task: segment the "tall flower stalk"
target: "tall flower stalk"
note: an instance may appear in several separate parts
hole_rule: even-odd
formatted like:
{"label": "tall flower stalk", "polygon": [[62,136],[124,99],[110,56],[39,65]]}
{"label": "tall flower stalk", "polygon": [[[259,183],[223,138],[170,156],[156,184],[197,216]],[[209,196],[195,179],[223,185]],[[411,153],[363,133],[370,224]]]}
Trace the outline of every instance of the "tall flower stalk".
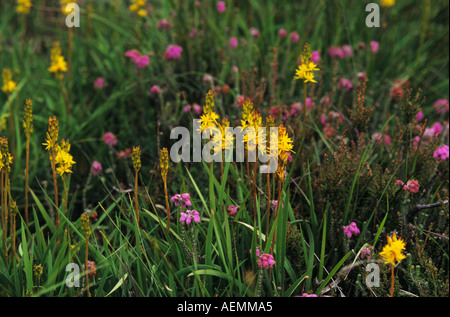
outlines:
{"label": "tall flower stalk", "polygon": [[141,160],[140,155],[141,157],[141,151],[140,146],[136,146],[138,147],[133,147],[132,152],[132,159],[133,165],[135,172],[135,191],[134,189],[135,197],[135,212],[137,225],[139,226],[140,216],[139,216],[138,195],[138,180],[139,172],[141,168]]}
{"label": "tall flower stalk", "polygon": [[387,236],[388,243],[384,246],[382,251],[380,255],[386,264],[391,264],[391,280],[390,297],[393,297],[394,293],[395,278],[394,271],[395,265],[407,257],[402,253],[405,249],[406,244],[403,239],[397,237],[394,232],[393,237]]}
{"label": "tall flower stalk", "polygon": [[24,114],[23,127],[25,132],[26,138],[26,151],[25,184],[25,218],[27,226],[29,221],[28,212],[28,197],[29,175],[29,168],[30,138],[33,131],[33,124],[32,103],[32,99],[27,99],[25,103],[24,110]]}
{"label": "tall flower stalk", "polygon": [[9,152],[8,141],[6,137],[2,137],[0,140],[0,168],[1,172],[0,189],[0,194],[2,213],[2,220],[3,240],[5,256],[8,257],[8,252],[6,242],[7,238],[8,216],[9,216],[8,207],[9,207],[8,200],[10,197],[10,185],[9,178],[10,166],[12,163],[13,158]]}
{"label": "tall flower stalk", "polygon": [[167,175],[169,166],[168,159],[168,152],[167,148],[163,148],[160,152],[160,163],[161,175],[163,180],[164,186],[164,192],[166,205],[167,221],[167,230],[169,233],[170,227],[170,213],[171,215],[168,196],[167,185]]}
{"label": "tall flower stalk", "polygon": [[84,213],[81,216],[81,228],[83,233],[85,237],[85,262],[84,267],[87,293],[90,298],[89,284],[88,267],[88,257],[89,239],[91,234],[90,221],[88,214]]}

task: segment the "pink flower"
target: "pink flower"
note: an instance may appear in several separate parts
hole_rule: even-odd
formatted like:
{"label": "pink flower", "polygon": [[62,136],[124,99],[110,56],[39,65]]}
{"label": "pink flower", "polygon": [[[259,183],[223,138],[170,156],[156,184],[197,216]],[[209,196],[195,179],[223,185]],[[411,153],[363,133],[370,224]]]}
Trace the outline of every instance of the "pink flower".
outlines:
{"label": "pink flower", "polygon": [[349,45],[343,45],[342,48],[343,54],[344,52],[344,57],[351,57],[353,56],[353,52],[351,46]]}
{"label": "pink flower", "polygon": [[90,170],[93,175],[96,176],[100,174],[102,170],[102,166],[98,161],[94,161],[91,165],[91,170]]}
{"label": "pink flower", "polygon": [[380,143],[382,140],[384,145],[390,145],[391,141],[390,137],[387,135],[377,132],[372,135],[372,139],[376,140],[377,143]]}
{"label": "pink flower", "polygon": [[331,46],[329,49],[329,53],[330,57],[335,58],[344,58],[345,56],[345,54],[343,50],[339,47],[335,46]]}
{"label": "pink flower", "polygon": [[171,24],[169,20],[165,18],[160,20],[159,20],[157,24],[157,28],[161,30],[170,30],[171,28]]}
{"label": "pink flower", "polygon": [[251,28],[250,29],[250,34],[253,38],[257,39],[260,35],[260,34],[259,30],[253,27]]}
{"label": "pink flower", "polygon": [[440,145],[437,150],[434,152],[433,157],[437,159],[443,161],[447,160],[449,157],[449,146],[447,145]]}
{"label": "pink flower", "polygon": [[319,297],[315,294],[312,294],[304,293],[299,297]]}
{"label": "pink flower", "polygon": [[343,227],[344,233],[348,236],[346,237],[351,238],[352,235],[356,235],[355,236],[360,233],[360,231],[357,227],[356,223],[355,222],[351,222],[351,224]]}
{"label": "pink flower", "polygon": [[403,190],[408,191],[412,193],[417,193],[419,190],[420,186],[418,182],[419,181],[413,180],[408,180],[406,184],[406,185],[403,186]]}
{"label": "pink flower", "polygon": [[339,81],[338,85],[338,89],[343,90],[347,91],[346,92],[350,91],[353,87],[353,85],[350,80],[345,78],[341,78]]}
{"label": "pink flower", "polygon": [[288,32],[284,29],[280,29],[278,33],[280,37],[284,38],[285,36],[286,38],[287,33]]}
{"label": "pink flower", "polygon": [[228,205],[229,216],[235,216],[237,212],[240,207],[241,206],[235,205],[230,205],[229,207]]}
{"label": "pink flower", "polygon": [[369,246],[371,247],[366,247],[362,250],[360,255],[361,259],[363,259],[367,256],[370,261],[372,254],[371,256],[371,252],[373,248],[373,246]]}
{"label": "pink flower", "polygon": [[149,63],[149,58],[147,55],[143,55],[138,51],[135,49],[134,49],[127,51],[125,54],[125,56],[129,57],[133,63],[135,63],[138,68],[142,68],[148,65]]}
{"label": "pink flower", "polygon": [[224,1],[221,1],[217,2],[217,6],[216,4],[217,10],[218,12],[222,13],[226,11],[226,6]]}
{"label": "pink flower", "polygon": [[431,128],[434,134],[434,135],[441,134],[441,133],[443,129],[443,127],[441,123],[437,122],[435,122],[432,126]]}
{"label": "pink flower", "polygon": [[238,39],[235,37],[233,37],[229,39],[228,42],[228,47],[232,49],[236,48],[238,44]]}
{"label": "pink flower", "polygon": [[159,94],[161,91],[160,87],[157,85],[153,85],[150,90],[151,93],[155,94]]}
{"label": "pink flower", "polygon": [[190,34],[189,32],[189,37],[193,39],[193,37],[194,39],[197,33],[197,29],[196,28],[192,28]]}
{"label": "pink flower", "polygon": [[103,139],[104,143],[111,147],[117,145],[117,141],[118,143],[116,136],[110,132],[108,132],[104,134]]}
{"label": "pink flower", "polygon": [[300,38],[299,34],[295,31],[294,31],[290,33],[290,38],[292,42],[292,43],[296,43],[299,39]]}
{"label": "pink flower", "polygon": [[105,79],[102,77],[98,77],[94,82],[94,88],[97,89],[101,89],[105,87]]}
{"label": "pink flower", "polygon": [[181,57],[181,52],[183,51],[182,47],[181,47],[177,45],[169,45],[164,54],[164,58],[169,61],[171,60],[180,59]]}
{"label": "pink flower", "polygon": [[370,44],[372,53],[376,54],[378,52],[379,44],[377,41],[371,41]]}
{"label": "pink flower", "polygon": [[416,121],[418,122],[422,121],[422,120],[424,116],[423,111],[421,110],[417,113],[416,117]]}
{"label": "pink flower", "polygon": [[195,114],[196,113],[198,115],[200,115],[202,112],[202,107],[199,105],[195,103],[195,104],[192,105],[192,108]]}
{"label": "pink flower", "polygon": [[400,186],[403,186],[404,184],[404,182],[400,180],[396,180],[396,184]]}
{"label": "pink flower", "polygon": [[181,216],[179,220],[181,222],[185,222],[187,226],[188,225],[190,224],[193,219],[195,223],[200,223],[200,219],[199,212],[195,210],[186,210],[186,212],[180,212],[180,216]]}
{"label": "pink flower", "polygon": [[277,264],[276,263],[274,260],[273,256],[270,254],[264,254],[260,257],[259,258],[257,262],[258,266],[258,267],[262,267],[267,270],[268,269],[273,268],[273,265]]}
{"label": "pink flower", "polygon": [[447,99],[438,99],[433,105],[435,108],[437,113],[444,113],[449,111],[449,100]]}
{"label": "pink flower", "polygon": [[315,50],[317,51],[313,51],[311,57],[311,61],[315,64],[317,65],[318,64],[320,60],[319,51]]}
{"label": "pink flower", "polygon": [[182,208],[186,208],[188,206],[192,206],[192,204],[190,200],[190,195],[189,193],[186,193],[182,194],[176,194],[169,199],[174,202],[175,206],[176,206],[180,205]]}
{"label": "pink flower", "polygon": [[205,74],[203,77],[203,82],[205,83],[209,83],[213,82],[213,77],[209,74]]}
{"label": "pink flower", "polygon": [[365,73],[366,72],[358,72],[357,76],[359,80],[364,81],[367,77]]}

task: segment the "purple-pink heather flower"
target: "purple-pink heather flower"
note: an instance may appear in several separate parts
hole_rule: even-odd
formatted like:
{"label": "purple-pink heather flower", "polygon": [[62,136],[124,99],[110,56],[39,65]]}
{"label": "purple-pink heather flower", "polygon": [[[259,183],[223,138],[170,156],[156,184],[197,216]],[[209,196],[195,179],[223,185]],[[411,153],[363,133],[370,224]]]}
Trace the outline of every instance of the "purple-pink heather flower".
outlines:
{"label": "purple-pink heather flower", "polygon": [[437,150],[434,152],[433,157],[437,159],[443,161],[447,160],[449,157],[449,146],[447,145],[440,145]]}
{"label": "purple-pink heather flower", "polygon": [[226,11],[226,6],[224,1],[218,1],[216,7],[218,12],[222,13]]}
{"label": "purple-pink heather flower", "polygon": [[319,297],[315,294],[312,294],[304,293],[299,297]]}
{"label": "purple-pink heather flower", "polygon": [[250,29],[250,34],[253,38],[257,39],[260,35],[260,31],[257,29],[253,27],[251,28]]}
{"label": "purple-pink heather flower", "polygon": [[155,94],[159,94],[161,91],[160,87],[157,85],[153,85],[150,90],[151,93]]}
{"label": "purple-pink heather flower", "polygon": [[91,166],[91,170],[90,170],[92,174],[92,175],[96,176],[100,174],[102,170],[102,164],[97,161],[93,161],[95,162],[92,162]]}
{"label": "purple-pink heather flower", "polygon": [[351,222],[350,225],[346,226],[343,227],[344,233],[348,236],[346,237],[351,238],[352,235],[356,235],[355,236],[360,233],[360,231],[357,226],[355,222]]}
{"label": "purple-pink heather flower", "polygon": [[296,43],[299,39],[300,38],[299,34],[295,31],[294,31],[290,33],[290,38],[292,42],[292,43]]}
{"label": "purple-pink heather flower", "polygon": [[439,99],[432,105],[434,106],[437,113],[444,113],[449,112],[449,100],[447,99]]}
{"label": "purple-pink heather flower", "polygon": [[408,180],[406,184],[403,186],[403,190],[408,191],[412,193],[417,193],[419,190],[420,186],[417,180],[411,179],[413,180]]}
{"label": "purple-pink heather flower", "polygon": [[164,54],[164,58],[169,61],[171,60],[180,59],[181,57],[181,53],[183,50],[184,49],[180,46],[176,45],[169,45]]}
{"label": "purple-pink heather flower", "polygon": [[98,77],[94,82],[94,88],[97,89],[101,89],[105,87],[105,79],[102,77]]}
{"label": "purple-pink heather flower", "polygon": [[369,246],[371,247],[366,247],[361,251],[360,255],[361,259],[364,259],[366,257],[370,260],[372,256],[371,252],[373,248],[373,246]]}
{"label": "purple-pink heather flower", "polygon": [[161,30],[169,30],[171,29],[171,25],[170,21],[166,18],[159,20],[157,24],[157,28]]}
{"label": "purple-pink heather flower", "polygon": [[311,55],[311,61],[315,64],[317,65],[319,63],[320,59],[319,51],[315,50],[317,51],[313,51]]}
{"label": "purple-pink heather flower", "polygon": [[178,208],[179,204],[182,208],[186,208],[188,206],[192,206],[192,204],[190,200],[190,195],[189,193],[186,193],[182,194],[176,194],[169,199],[174,202],[175,206],[177,206]]}
{"label": "purple-pink heather flower", "polygon": [[187,210],[184,212],[180,212],[180,216],[181,216],[179,220],[180,222],[184,222],[188,225],[190,224],[193,219],[195,223],[200,223],[200,219],[199,212],[195,210]]}
{"label": "purple-pink heather flower", "polygon": [[400,186],[404,186],[404,182],[400,180],[396,180],[396,184]]}
{"label": "purple-pink heather flower", "polygon": [[364,72],[358,72],[357,76],[359,80],[364,81],[367,77],[366,73]]}
{"label": "purple-pink heather flower", "polygon": [[343,58],[345,57],[345,53],[344,52],[340,47],[336,46],[331,46],[329,49],[329,53],[330,57],[335,58]]}
{"label": "purple-pink heather flower", "polygon": [[353,56],[353,52],[351,46],[349,45],[343,45],[342,48],[343,54],[344,52],[344,57],[351,57]]}
{"label": "purple-pink heather flower", "polygon": [[138,50],[134,49],[130,50],[125,53],[125,56],[129,57],[134,64],[136,64],[137,67],[140,68],[146,67],[149,63],[149,57],[146,55],[142,55]]}
{"label": "purple-pink heather flower", "polygon": [[228,47],[232,49],[236,48],[238,44],[238,39],[235,37],[233,37],[229,39],[228,42]]}
{"label": "purple-pink heather flower", "polygon": [[278,33],[280,37],[284,38],[285,36],[286,38],[287,33],[288,32],[284,29],[280,29]]}
{"label": "purple-pink heather flower", "polygon": [[264,255],[260,256],[257,262],[258,267],[262,267],[267,270],[274,267],[272,266],[276,264],[273,257],[271,254],[262,254]]}
{"label": "purple-pink heather flower", "polygon": [[421,110],[417,113],[416,117],[416,121],[418,122],[422,121],[422,120],[424,117],[423,111]]}
{"label": "purple-pink heather flower", "polygon": [[372,135],[372,139],[376,140],[377,143],[380,143],[382,140],[384,145],[390,145],[391,143],[391,139],[388,135],[377,132]]}
{"label": "purple-pink heather flower", "polygon": [[350,91],[353,87],[353,85],[350,80],[345,78],[341,78],[339,81],[338,85],[338,89],[341,90],[345,90],[346,92]]}
{"label": "purple-pink heather flower", "polygon": [[229,216],[235,216],[237,212],[240,207],[241,206],[235,205],[229,205],[227,209],[228,209],[229,213]]}
{"label": "purple-pink heather flower", "polygon": [[117,141],[118,142],[116,137],[113,133],[109,132],[108,132],[104,134],[103,139],[104,143],[111,147],[117,145]]}
{"label": "purple-pink heather flower", "polygon": [[370,44],[372,53],[376,54],[378,52],[379,44],[377,41],[371,41]]}

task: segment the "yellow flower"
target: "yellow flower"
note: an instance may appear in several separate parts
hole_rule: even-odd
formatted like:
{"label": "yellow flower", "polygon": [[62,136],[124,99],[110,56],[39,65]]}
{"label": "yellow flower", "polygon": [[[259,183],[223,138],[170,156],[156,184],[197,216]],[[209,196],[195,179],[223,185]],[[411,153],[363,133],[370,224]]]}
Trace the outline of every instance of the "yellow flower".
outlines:
{"label": "yellow flower", "polygon": [[292,152],[293,146],[293,141],[288,135],[286,129],[283,125],[280,125],[278,129],[278,155],[282,155],[284,153],[288,152]]}
{"label": "yellow flower", "polygon": [[61,49],[59,43],[60,42],[54,42],[53,45],[51,52],[51,65],[48,69],[48,71],[57,74],[62,75],[61,72],[66,72],[67,70],[67,64],[64,59],[64,58],[61,54]]}
{"label": "yellow flower", "polygon": [[394,233],[392,238],[388,235],[387,238],[388,244],[384,246],[382,251],[380,255],[386,263],[390,263],[395,266],[395,262],[400,262],[401,260],[406,258],[406,256],[401,252],[406,249],[405,248],[406,244],[403,239],[399,238],[398,240],[396,234]]}
{"label": "yellow flower", "polygon": [[381,0],[381,6],[386,7],[393,7],[391,6],[395,5],[395,0]]}
{"label": "yellow flower", "polygon": [[316,64],[311,61],[311,57],[312,55],[309,44],[307,43],[306,43],[303,50],[301,55],[301,59],[302,63],[299,66],[295,73],[294,79],[304,79],[304,83],[311,82],[318,82],[314,80],[314,71],[318,71],[319,69]]}
{"label": "yellow flower", "polygon": [[147,10],[143,8],[146,4],[146,0],[132,0],[132,4],[129,6],[129,10],[138,14],[136,15],[143,17],[148,15],[148,11]]}
{"label": "yellow flower", "polygon": [[32,5],[30,0],[17,0],[17,4],[16,11],[17,12],[21,14],[27,14],[30,12],[30,8]]}
{"label": "yellow flower", "polygon": [[3,83],[2,90],[7,94],[9,94],[16,88],[17,84],[17,83],[12,80],[11,71],[10,69],[6,68],[7,69],[3,69],[2,75]]}
{"label": "yellow flower", "polygon": [[61,140],[61,146],[57,145],[56,144],[56,149],[57,153],[55,159],[55,164],[59,165],[56,170],[61,176],[68,173],[72,173],[72,165],[77,163],[73,161],[73,157],[69,153],[70,149],[70,145],[68,141]]}
{"label": "yellow flower", "polygon": [[201,124],[200,131],[202,132],[207,128],[214,128],[218,126],[217,120],[220,116],[218,114],[214,112],[214,96],[212,92],[212,90],[209,90],[206,96],[205,105],[203,109],[203,115],[200,116],[200,120]]}

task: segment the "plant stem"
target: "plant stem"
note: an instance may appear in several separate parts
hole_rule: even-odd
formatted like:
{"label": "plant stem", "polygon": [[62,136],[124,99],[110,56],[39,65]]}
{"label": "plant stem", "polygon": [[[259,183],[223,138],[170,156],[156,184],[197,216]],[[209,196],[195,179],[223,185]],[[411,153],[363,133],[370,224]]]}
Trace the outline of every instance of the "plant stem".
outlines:
{"label": "plant stem", "polygon": [[394,265],[391,265],[391,284],[390,293],[390,297],[393,297],[394,293],[395,276],[394,275]]}
{"label": "plant stem", "polygon": [[135,205],[136,221],[139,228],[139,217],[138,200],[138,171],[135,171]]}
{"label": "plant stem", "polygon": [[26,159],[25,178],[25,215],[26,225],[28,226],[29,219],[28,218],[28,194],[29,174],[29,154],[30,138],[27,134],[26,149]]}

